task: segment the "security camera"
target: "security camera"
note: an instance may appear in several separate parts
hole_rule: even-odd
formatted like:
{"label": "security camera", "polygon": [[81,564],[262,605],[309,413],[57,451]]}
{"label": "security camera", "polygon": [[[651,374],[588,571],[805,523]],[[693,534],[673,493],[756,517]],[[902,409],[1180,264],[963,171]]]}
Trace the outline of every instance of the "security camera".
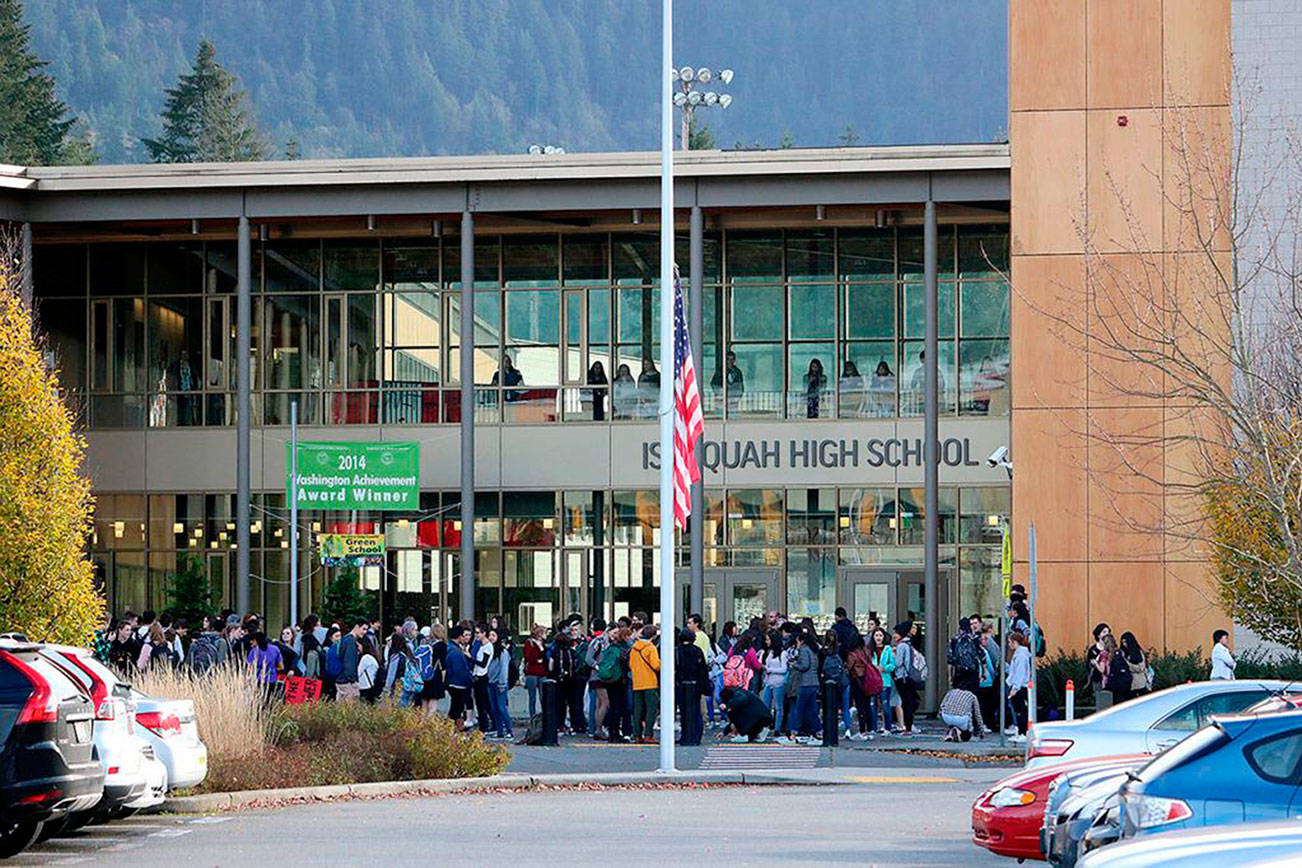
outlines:
{"label": "security camera", "polygon": [[1000,446],[987,458],[987,462],[991,468],[997,467],[1004,463],[1007,457],[1008,451],[1007,446]]}

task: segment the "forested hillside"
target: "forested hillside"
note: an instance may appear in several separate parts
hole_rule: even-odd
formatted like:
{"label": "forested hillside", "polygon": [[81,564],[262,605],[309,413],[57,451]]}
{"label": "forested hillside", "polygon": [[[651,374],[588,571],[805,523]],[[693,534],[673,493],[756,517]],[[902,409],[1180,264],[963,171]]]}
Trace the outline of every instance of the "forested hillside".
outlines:
{"label": "forested hillside", "polygon": [[[293,141],[303,157],[513,152],[538,142],[580,151],[653,148],[658,144],[655,84],[659,52],[659,3],[654,0],[25,0],[34,51],[48,62],[59,95],[82,120],[104,162],[148,160],[140,138],[158,136],[164,93],[189,66],[201,37],[213,40],[221,63],[247,87],[256,119],[279,154]],[[995,140],[1006,124],[1005,0],[680,0],[676,5],[676,63],[734,67],[733,106],[703,113],[719,146],[777,146],[786,133],[795,145],[832,145],[851,126],[860,144]]]}

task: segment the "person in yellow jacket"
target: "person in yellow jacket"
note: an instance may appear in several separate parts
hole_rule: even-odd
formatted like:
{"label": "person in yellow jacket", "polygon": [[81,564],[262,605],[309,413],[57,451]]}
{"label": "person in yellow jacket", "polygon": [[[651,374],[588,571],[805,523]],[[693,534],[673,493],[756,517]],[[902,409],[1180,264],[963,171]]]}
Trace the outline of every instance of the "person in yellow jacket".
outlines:
{"label": "person in yellow jacket", "polygon": [[655,642],[657,631],[653,624],[643,627],[640,636],[634,644],[629,655],[629,665],[632,677],[633,698],[632,735],[637,743],[651,743],[655,741],[653,732],[659,704],[659,682],[660,658]]}

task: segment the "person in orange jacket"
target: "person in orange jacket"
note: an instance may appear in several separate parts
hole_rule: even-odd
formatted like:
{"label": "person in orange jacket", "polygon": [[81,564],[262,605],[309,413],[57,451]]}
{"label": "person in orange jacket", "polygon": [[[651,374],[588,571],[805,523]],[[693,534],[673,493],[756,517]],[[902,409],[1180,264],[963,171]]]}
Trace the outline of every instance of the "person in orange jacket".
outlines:
{"label": "person in orange jacket", "polygon": [[631,672],[633,693],[632,735],[637,743],[651,743],[655,741],[654,732],[659,702],[659,684],[660,658],[656,644],[657,630],[652,624],[643,627],[640,636],[634,644],[629,655],[629,667]]}

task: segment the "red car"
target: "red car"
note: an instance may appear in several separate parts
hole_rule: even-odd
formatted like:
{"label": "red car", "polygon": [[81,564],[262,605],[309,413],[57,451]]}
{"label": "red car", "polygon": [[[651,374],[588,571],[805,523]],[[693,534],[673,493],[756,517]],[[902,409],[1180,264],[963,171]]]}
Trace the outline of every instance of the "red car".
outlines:
{"label": "red car", "polygon": [[973,834],[973,843],[996,854],[1013,857],[1021,861],[1028,859],[1041,860],[1045,858],[1041,851],[1039,832],[1044,820],[1045,802],[1050,784],[1060,774],[1094,765],[1108,765],[1123,757],[1092,757],[1021,770],[1001,780],[982,793],[973,804],[971,819]]}

